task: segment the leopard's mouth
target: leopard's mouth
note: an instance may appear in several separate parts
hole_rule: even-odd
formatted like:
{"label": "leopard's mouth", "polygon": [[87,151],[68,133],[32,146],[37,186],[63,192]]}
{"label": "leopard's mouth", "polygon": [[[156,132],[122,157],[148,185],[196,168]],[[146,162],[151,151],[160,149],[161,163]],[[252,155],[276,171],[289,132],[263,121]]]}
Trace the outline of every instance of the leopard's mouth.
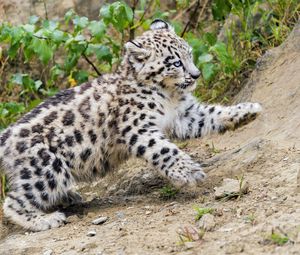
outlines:
{"label": "leopard's mouth", "polygon": [[180,89],[184,90],[188,88],[193,87],[195,85],[195,81],[186,81],[182,83],[176,83],[175,86]]}

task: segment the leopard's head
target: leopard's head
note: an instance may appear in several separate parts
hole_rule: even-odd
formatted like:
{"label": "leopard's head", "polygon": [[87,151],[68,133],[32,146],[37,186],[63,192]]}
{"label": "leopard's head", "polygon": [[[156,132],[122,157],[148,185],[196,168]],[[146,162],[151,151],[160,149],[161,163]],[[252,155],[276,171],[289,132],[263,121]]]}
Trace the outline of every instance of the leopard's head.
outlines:
{"label": "leopard's head", "polygon": [[196,79],[200,76],[200,72],[193,62],[192,49],[183,39],[176,35],[172,27],[166,22],[157,19],[152,22],[151,29],[135,39],[131,41],[127,42],[125,46],[126,50],[124,58],[133,70],[138,81],[145,84],[156,84],[164,89],[180,91],[180,92],[191,91],[195,89]]}

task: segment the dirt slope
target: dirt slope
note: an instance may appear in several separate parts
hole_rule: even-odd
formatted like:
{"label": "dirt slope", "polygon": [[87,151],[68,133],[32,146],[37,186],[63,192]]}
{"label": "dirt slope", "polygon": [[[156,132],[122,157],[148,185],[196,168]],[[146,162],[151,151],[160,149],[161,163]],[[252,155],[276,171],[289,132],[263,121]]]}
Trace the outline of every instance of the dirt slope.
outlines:
{"label": "dirt slope", "polygon": [[[259,61],[257,69],[252,75],[252,79],[236,100],[259,102],[263,105],[264,111],[258,119],[248,125],[221,136],[215,136],[191,141],[187,144],[180,144],[196,159],[202,161],[208,174],[207,181],[196,191],[191,192],[183,191],[169,201],[161,199],[157,187],[164,185],[164,181],[147,170],[141,161],[130,161],[117,173],[102,180],[98,183],[80,188],[87,201],[84,205],[68,208],[68,212],[74,212],[78,215],[69,217],[70,223],[61,228],[39,233],[27,233],[3,222],[0,229],[2,236],[0,243],[0,254],[153,254],[300,254],[300,95],[300,23],[283,45],[269,52]],[[188,226],[197,227],[193,205],[214,208],[214,222],[210,231],[206,231],[202,240],[181,245],[179,241],[178,228]],[[242,178],[249,183],[249,193],[236,200],[215,200],[213,188],[221,185],[223,178]],[[272,233],[288,237],[289,241],[281,246],[269,240]],[[92,225],[91,221],[101,215],[109,217],[108,221],[101,225]],[[95,230],[97,235],[90,237],[86,236],[90,230]]]}

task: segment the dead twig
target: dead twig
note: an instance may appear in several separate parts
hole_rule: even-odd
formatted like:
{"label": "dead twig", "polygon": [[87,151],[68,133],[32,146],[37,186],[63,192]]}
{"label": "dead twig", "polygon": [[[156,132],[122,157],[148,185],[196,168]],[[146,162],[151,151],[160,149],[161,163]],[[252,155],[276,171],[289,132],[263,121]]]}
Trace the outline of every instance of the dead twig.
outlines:
{"label": "dead twig", "polygon": [[200,6],[200,0],[197,0],[194,10],[190,16],[189,20],[186,25],[182,33],[181,32],[181,37],[183,37],[186,32],[189,31],[190,27],[193,23],[194,19],[195,21],[195,17],[197,14],[197,12]]}

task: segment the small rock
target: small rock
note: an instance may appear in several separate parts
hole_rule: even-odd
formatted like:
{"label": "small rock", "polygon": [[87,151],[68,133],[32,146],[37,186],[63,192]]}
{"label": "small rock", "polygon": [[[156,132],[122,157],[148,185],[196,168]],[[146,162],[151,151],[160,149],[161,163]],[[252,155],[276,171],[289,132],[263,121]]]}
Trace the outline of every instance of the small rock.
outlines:
{"label": "small rock", "polygon": [[66,221],[67,223],[71,223],[78,222],[80,220],[78,216],[76,215],[72,215],[68,217]]}
{"label": "small rock", "polygon": [[88,232],[87,235],[88,237],[92,237],[96,235],[96,231],[94,230],[92,230]]}
{"label": "small rock", "polygon": [[187,249],[192,249],[197,246],[197,243],[195,242],[185,242],[184,244]]}
{"label": "small rock", "polygon": [[[121,211],[120,212],[116,212],[116,217],[117,215],[118,219],[122,219],[125,218],[125,213]],[[128,208],[127,207],[127,209],[128,209]]]}
{"label": "small rock", "polygon": [[240,243],[231,243],[227,245],[225,249],[225,253],[228,254],[233,254],[242,253],[244,250],[244,244]]}
{"label": "small rock", "polygon": [[146,211],[145,214],[147,215],[149,215],[153,212],[151,211]]}
{"label": "small rock", "polygon": [[224,198],[227,197],[229,198],[239,196],[242,192],[242,194],[246,194],[247,193],[249,189],[249,185],[247,181],[243,180],[241,188],[240,186],[240,182],[241,181],[237,180],[227,178],[223,180],[223,182],[222,186],[214,188],[215,192],[215,198],[218,199]]}
{"label": "small rock", "polygon": [[204,214],[199,221],[198,226],[203,229],[207,231],[211,231],[215,226],[216,225],[215,221],[215,217],[211,214]]}
{"label": "small rock", "polygon": [[43,255],[52,255],[53,253],[53,252],[50,248],[48,251],[47,249],[44,253],[43,251]]}
{"label": "small rock", "polygon": [[100,217],[92,221],[92,224],[97,225],[99,225],[105,223],[108,219],[108,217],[104,216],[102,217]]}

